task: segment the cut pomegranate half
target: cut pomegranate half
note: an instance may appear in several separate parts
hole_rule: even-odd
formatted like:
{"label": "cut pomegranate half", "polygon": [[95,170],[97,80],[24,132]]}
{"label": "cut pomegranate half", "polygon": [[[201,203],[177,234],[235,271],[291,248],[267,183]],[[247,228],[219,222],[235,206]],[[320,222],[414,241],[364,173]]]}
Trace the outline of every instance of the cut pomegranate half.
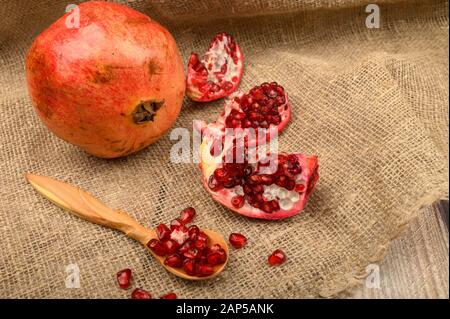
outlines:
{"label": "cut pomegranate half", "polygon": [[243,55],[240,47],[236,44],[231,35],[224,33],[219,33],[213,39],[208,50],[200,61],[198,53],[192,53],[188,63],[187,86],[186,93],[190,99],[194,101],[203,102],[212,101],[229,95],[236,89],[240,82],[243,70]]}
{"label": "cut pomegranate half", "polygon": [[242,139],[245,145],[251,147],[268,142],[285,128],[291,117],[291,108],[288,100],[288,96],[283,87],[275,82],[268,83],[266,82],[258,86],[253,87],[248,93],[236,92],[226,101],[224,110],[220,115],[217,121],[207,124],[202,121],[195,121],[195,128],[201,132],[202,136],[212,141],[211,147],[216,147],[216,150],[211,149],[211,153],[224,147],[223,145],[226,134],[228,134],[227,129],[235,129],[232,132],[235,136]]}
{"label": "cut pomegranate half", "polygon": [[245,162],[241,163],[232,163],[218,162],[216,157],[212,157],[208,149],[206,140],[201,147],[206,148],[200,151],[201,157],[202,182],[215,200],[232,210],[238,213],[249,217],[273,220],[291,217],[303,210],[308,198],[315,186],[318,179],[318,161],[316,156],[307,156],[299,153],[289,154],[266,154],[265,158],[259,157],[258,161],[254,163]]}

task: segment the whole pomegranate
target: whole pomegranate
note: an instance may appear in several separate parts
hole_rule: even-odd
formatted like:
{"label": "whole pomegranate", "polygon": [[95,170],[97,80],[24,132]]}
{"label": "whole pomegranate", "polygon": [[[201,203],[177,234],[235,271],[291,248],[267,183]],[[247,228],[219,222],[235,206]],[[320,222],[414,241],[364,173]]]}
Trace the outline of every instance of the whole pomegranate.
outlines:
{"label": "whole pomegranate", "polygon": [[[105,2],[87,2],[79,5],[75,12],[71,12],[60,18],[36,38],[29,51],[26,62],[26,72],[29,92],[36,110],[47,127],[59,137],[99,157],[110,158],[124,156],[144,148],[155,141],[172,126],[179,114],[185,90],[185,79],[182,61],[175,41],[167,30],[147,16],[126,6]],[[67,23],[74,14],[79,14],[79,25]]]}

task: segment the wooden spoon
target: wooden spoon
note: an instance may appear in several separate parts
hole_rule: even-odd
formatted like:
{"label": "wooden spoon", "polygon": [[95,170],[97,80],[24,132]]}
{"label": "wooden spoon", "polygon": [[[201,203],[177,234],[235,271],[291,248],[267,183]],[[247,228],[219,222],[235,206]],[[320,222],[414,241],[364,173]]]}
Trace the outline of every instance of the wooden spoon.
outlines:
{"label": "wooden spoon", "polygon": [[[121,231],[129,237],[134,239],[141,243],[157,260],[162,265],[170,272],[179,277],[190,280],[203,280],[212,278],[218,275],[226,266],[226,262],[220,265],[214,266],[214,273],[206,277],[201,277],[191,276],[185,273],[183,269],[174,268],[164,265],[164,258],[155,254],[147,247],[147,243],[152,239],[157,237],[156,232],[143,226],[123,211],[111,209],[93,196],[79,188],[48,177],[35,175],[27,172],[25,176],[29,183],[40,193],[58,206],[83,219],[104,226]],[[224,249],[228,257],[229,251],[227,243],[219,233],[209,230],[201,230],[208,235],[211,245],[218,244]]]}

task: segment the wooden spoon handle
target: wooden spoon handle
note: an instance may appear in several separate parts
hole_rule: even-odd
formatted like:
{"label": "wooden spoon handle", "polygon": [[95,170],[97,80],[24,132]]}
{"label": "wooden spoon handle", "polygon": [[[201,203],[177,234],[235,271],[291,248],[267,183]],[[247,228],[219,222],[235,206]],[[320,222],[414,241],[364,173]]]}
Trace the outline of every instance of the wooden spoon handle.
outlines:
{"label": "wooden spoon handle", "polygon": [[121,231],[131,238],[135,239],[142,244],[146,245],[150,239],[155,238],[155,232],[144,227],[123,211],[115,210],[108,207],[96,198],[87,192],[79,188],[51,178],[27,173],[25,176],[32,186],[40,193],[54,203],[64,209],[81,218],[94,223]]}

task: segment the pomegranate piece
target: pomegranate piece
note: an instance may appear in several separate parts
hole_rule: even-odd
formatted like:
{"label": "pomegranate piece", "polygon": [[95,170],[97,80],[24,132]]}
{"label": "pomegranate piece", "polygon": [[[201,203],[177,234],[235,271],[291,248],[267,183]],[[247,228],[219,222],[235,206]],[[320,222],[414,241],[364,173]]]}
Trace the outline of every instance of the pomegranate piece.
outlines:
{"label": "pomegranate piece", "polygon": [[181,256],[178,254],[174,254],[167,256],[164,262],[165,265],[175,268],[179,268],[183,266],[183,262]]}
{"label": "pomegranate piece", "polygon": [[166,246],[163,243],[156,239],[152,239],[147,243],[147,247],[152,250],[155,254],[159,256],[163,256],[167,254]]}
{"label": "pomegranate piece", "polygon": [[285,262],[286,258],[286,256],[282,250],[278,249],[277,248],[268,258],[268,263],[272,266],[280,265],[281,264]]}
{"label": "pomegranate piece", "polygon": [[229,241],[232,246],[237,249],[239,249],[243,247],[247,244],[247,238],[243,235],[239,233],[231,233],[229,237]]}
{"label": "pomegranate piece", "polygon": [[241,50],[234,40],[232,36],[225,33],[220,33],[215,36],[210,45],[208,50],[201,60],[197,53],[192,53],[189,59],[186,84],[187,84],[186,93],[188,97],[194,101],[203,102],[212,101],[230,95],[238,86],[242,77],[243,69],[243,55]]}
{"label": "pomegranate piece", "polygon": [[[246,148],[243,163],[228,162],[226,157],[214,158],[210,155],[206,141],[201,145],[201,160],[202,180],[205,187],[216,201],[236,212],[249,217],[273,220],[291,217],[302,211],[318,180],[318,161],[316,156],[309,156],[298,153],[288,154],[268,154],[258,157],[256,163],[248,160],[251,148]],[[227,176],[219,180],[216,176]],[[211,180],[213,180],[214,187],[211,187]]]}
{"label": "pomegranate piece", "polygon": [[170,237],[171,230],[164,224],[160,224],[156,229],[157,237],[158,235],[159,240],[163,241],[169,239]]}
{"label": "pomegranate piece", "polygon": [[191,207],[189,207],[181,211],[179,221],[183,224],[187,224],[191,222],[194,218],[196,213],[195,209]]}
{"label": "pomegranate piece", "polygon": [[177,299],[177,295],[175,293],[171,292],[167,294],[162,296],[162,297],[159,298],[161,299]]}
{"label": "pomegranate piece", "polygon": [[[234,93],[225,103],[225,109],[215,122],[208,124],[202,121],[195,121],[195,128],[201,132],[210,142],[210,151],[211,155],[220,155],[220,150],[224,148],[223,142],[228,133],[225,129],[233,129],[236,131],[230,132],[243,140],[246,146],[252,147],[259,144],[263,144],[282,132],[288,123],[291,117],[291,107],[288,100],[288,95],[284,88],[275,82],[266,83],[253,87],[248,93],[238,92]],[[216,179],[221,180],[221,174],[227,172],[217,171],[215,177]]]}
{"label": "pomegranate piece", "polygon": [[196,248],[192,248],[184,252],[183,256],[186,258],[193,259],[197,259],[201,257],[202,251]]}
{"label": "pomegranate piece", "polygon": [[132,273],[131,269],[127,269],[129,268],[121,270],[116,274],[117,281],[119,285],[119,287],[123,289],[127,289],[130,288],[132,277]]}
{"label": "pomegranate piece", "polygon": [[134,299],[152,299],[152,298],[151,294],[147,291],[143,289],[137,288],[135,289],[134,289],[131,295],[131,298]]}

